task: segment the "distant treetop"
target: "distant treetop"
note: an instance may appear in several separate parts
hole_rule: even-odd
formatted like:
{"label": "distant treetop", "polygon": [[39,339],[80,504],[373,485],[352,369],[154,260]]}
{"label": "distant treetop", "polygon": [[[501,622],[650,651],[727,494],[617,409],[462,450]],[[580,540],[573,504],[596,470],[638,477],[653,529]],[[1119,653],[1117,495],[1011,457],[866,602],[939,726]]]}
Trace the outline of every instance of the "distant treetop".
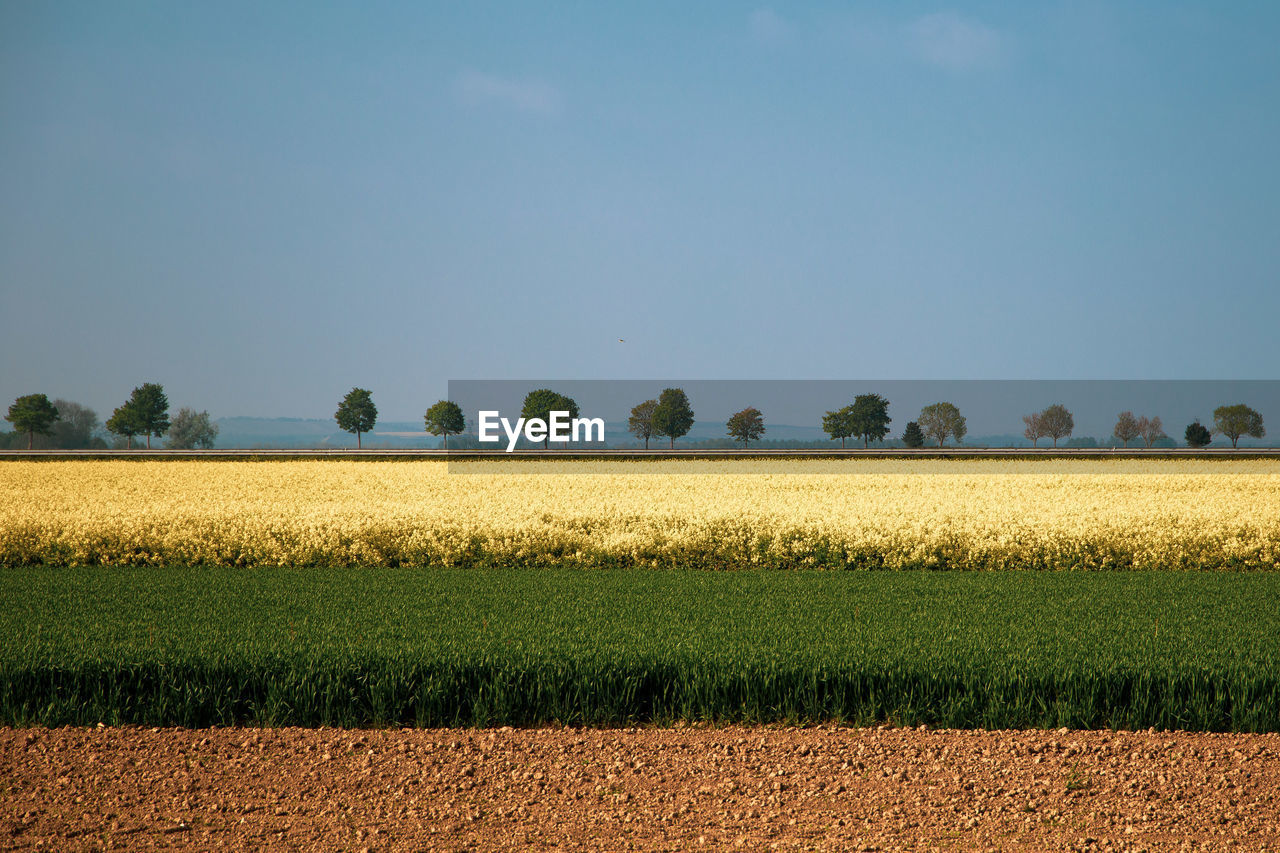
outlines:
{"label": "distant treetop", "polygon": [[433,435],[442,435],[444,439],[444,448],[448,448],[448,435],[453,434],[459,434],[465,430],[465,416],[460,406],[452,401],[441,400],[429,407],[424,416],[424,427],[427,432]]}
{"label": "distant treetop", "polygon": [[357,434],[358,448],[362,448],[361,434],[372,430],[377,421],[377,409],[372,400],[370,391],[356,387],[349,392],[340,403],[335,415],[335,419],[340,429]]}
{"label": "distant treetop", "polygon": [[49,400],[44,393],[19,396],[9,408],[6,417],[14,426],[16,431],[28,433],[28,449],[32,449],[35,434],[50,435],[52,424],[59,419],[59,411]]}

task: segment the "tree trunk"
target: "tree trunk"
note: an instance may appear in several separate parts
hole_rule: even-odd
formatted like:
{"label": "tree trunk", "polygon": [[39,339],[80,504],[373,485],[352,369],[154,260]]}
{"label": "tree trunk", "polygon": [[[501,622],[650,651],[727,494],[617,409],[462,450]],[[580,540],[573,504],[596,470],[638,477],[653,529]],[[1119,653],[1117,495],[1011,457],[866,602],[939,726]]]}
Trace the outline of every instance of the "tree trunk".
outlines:
{"label": "tree trunk", "polygon": [[869,446],[869,437],[868,435],[864,435],[864,449],[867,449]]}
{"label": "tree trunk", "polygon": [[1056,450],[1057,447],[1057,443],[1058,439],[1055,435],[1053,438],[1053,446]]}
{"label": "tree trunk", "polygon": [[361,433],[357,430],[358,449],[362,449]]}
{"label": "tree trunk", "polygon": [[670,449],[674,449],[674,436],[670,436]]}
{"label": "tree trunk", "polygon": [[845,438],[843,435],[841,438],[842,445],[842,449],[846,449]]}
{"label": "tree trunk", "polygon": [[648,450],[649,448],[649,436],[645,435],[645,449]]}
{"label": "tree trunk", "polygon": [[29,438],[28,445],[28,450],[31,450],[33,448],[33,444],[34,430],[29,430],[28,434]]}
{"label": "tree trunk", "polygon": [[444,432],[444,447],[447,451],[447,444],[448,432]]}
{"label": "tree trunk", "polygon": [[149,431],[147,434],[147,449],[150,450],[151,448],[151,434]]}

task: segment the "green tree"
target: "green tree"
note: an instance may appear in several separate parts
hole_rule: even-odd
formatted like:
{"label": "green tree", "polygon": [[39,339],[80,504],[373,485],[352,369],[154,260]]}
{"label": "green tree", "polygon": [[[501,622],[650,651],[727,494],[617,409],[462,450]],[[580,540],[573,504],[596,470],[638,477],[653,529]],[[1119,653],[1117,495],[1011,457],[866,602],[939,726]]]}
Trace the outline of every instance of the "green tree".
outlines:
{"label": "green tree", "polygon": [[1243,436],[1262,438],[1265,434],[1263,419],[1260,413],[1244,404],[1217,407],[1214,412],[1215,432],[1225,435],[1232,443],[1233,448],[1237,447],[1239,438]]}
{"label": "green tree", "polygon": [[909,448],[919,448],[923,447],[925,441],[925,437],[918,422],[914,421],[910,421],[906,426],[902,438],[904,445]]}
{"label": "green tree", "polygon": [[852,406],[847,406],[838,410],[825,412],[822,423],[823,429],[833,440],[840,439],[843,450],[846,446],[845,440],[855,434],[852,413]]}
{"label": "green tree", "polygon": [[924,407],[921,411],[919,422],[926,436],[936,440],[941,448],[949,436],[954,436],[957,442],[961,442],[967,431],[966,420],[955,406],[948,402],[940,402]]}
{"label": "green tree", "polygon": [[114,410],[112,415],[106,421],[105,426],[108,431],[126,439],[126,447],[132,450],[132,439],[143,432],[137,412],[131,401],[127,402]]}
{"label": "green tree", "polygon": [[[577,403],[573,399],[558,393],[550,389],[536,389],[525,396],[521,416],[527,420],[540,419],[549,426],[552,412],[567,412],[570,419],[578,418],[580,410]],[[544,450],[549,446],[550,429],[544,439]]]}
{"label": "green tree", "polygon": [[174,449],[210,449],[214,447],[219,428],[211,419],[207,411],[196,412],[193,408],[182,407],[173,418],[169,428],[167,447]]}
{"label": "green tree", "polygon": [[377,420],[377,409],[372,400],[370,391],[356,387],[347,394],[340,403],[335,415],[335,419],[340,429],[357,435],[358,449],[362,449],[361,434],[372,430]]}
{"label": "green tree", "polygon": [[743,441],[745,447],[750,440],[758,440],[765,430],[762,413],[754,407],[748,407],[730,416],[727,422],[727,433],[735,439]]}
{"label": "green tree", "polygon": [[[121,407],[117,408],[107,423],[108,429],[118,434],[128,436],[131,448],[131,438],[136,435],[147,435],[147,448],[150,449],[152,436],[162,436],[169,429],[168,400],[161,385],[154,383],[145,383],[134,389],[129,400]],[[118,428],[112,428],[113,421]]]}
{"label": "green tree", "polygon": [[649,449],[649,441],[654,432],[654,414],[658,406],[657,400],[650,399],[637,404],[631,411],[628,421],[628,430],[639,439],[643,440],[645,449]]}
{"label": "green tree", "polygon": [[683,388],[667,388],[662,391],[658,399],[658,404],[653,416],[653,422],[655,434],[669,437],[672,449],[674,446],[674,440],[687,434],[694,423],[694,414]]}
{"label": "green tree", "polygon": [[888,411],[889,402],[878,394],[869,394],[857,395],[850,409],[850,417],[853,435],[860,437],[864,440],[864,448],[868,447],[870,440],[880,441],[889,431],[888,425],[891,421]]}
{"label": "green tree", "polygon": [[9,408],[6,417],[14,426],[16,432],[26,432],[28,437],[28,449],[32,449],[35,434],[50,435],[52,425],[59,419],[59,411],[43,393],[19,396]]}
{"label": "green tree", "polygon": [[443,436],[444,440],[444,448],[448,448],[448,435],[462,433],[466,427],[465,416],[460,406],[452,401],[440,400],[428,409],[424,416],[424,428],[430,435]]}
{"label": "green tree", "polygon": [[1212,442],[1212,435],[1209,429],[1202,425],[1197,418],[1193,423],[1187,426],[1184,435],[1187,445],[1190,447],[1198,449],[1206,447]]}
{"label": "green tree", "polygon": [[1045,436],[1052,438],[1056,449],[1059,439],[1070,436],[1074,428],[1074,420],[1072,415],[1062,404],[1054,404],[1049,406],[1039,414],[1039,425]]}

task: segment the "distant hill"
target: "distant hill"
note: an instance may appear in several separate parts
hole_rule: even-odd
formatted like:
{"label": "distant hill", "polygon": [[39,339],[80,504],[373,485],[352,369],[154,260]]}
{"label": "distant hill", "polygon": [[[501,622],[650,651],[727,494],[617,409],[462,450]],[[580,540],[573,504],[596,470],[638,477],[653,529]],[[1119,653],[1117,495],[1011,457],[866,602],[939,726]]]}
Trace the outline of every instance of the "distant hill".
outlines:
{"label": "distant hill", "polygon": [[[217,447],[250,449],[335,448],[356,447],[356,436],[338,429],[336,423],[329,419],[229,417],[215,420],[219,428]],[[424,432],[420,422],[378,422],[374,431],[362,437],[363,447],[389,447],[426,448],[439,446],[440,440]]]}

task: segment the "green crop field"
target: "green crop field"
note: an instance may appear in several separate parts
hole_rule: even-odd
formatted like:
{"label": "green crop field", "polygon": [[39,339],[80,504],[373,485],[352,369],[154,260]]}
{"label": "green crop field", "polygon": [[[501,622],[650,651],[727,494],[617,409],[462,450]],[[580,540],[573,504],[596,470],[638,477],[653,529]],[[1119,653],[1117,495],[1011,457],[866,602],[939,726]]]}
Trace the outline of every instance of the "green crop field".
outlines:
{"label": "green crop field", "polygon": [[1096,727],[1280,731],[1280,575],[1272,573],[929,573],[731,572],[572,570],[110,568],[29,567],[0,570],[0,722],[11,724],[495,725],[663,723],[681,719],[726,722],[889,722],[951,727]]}

